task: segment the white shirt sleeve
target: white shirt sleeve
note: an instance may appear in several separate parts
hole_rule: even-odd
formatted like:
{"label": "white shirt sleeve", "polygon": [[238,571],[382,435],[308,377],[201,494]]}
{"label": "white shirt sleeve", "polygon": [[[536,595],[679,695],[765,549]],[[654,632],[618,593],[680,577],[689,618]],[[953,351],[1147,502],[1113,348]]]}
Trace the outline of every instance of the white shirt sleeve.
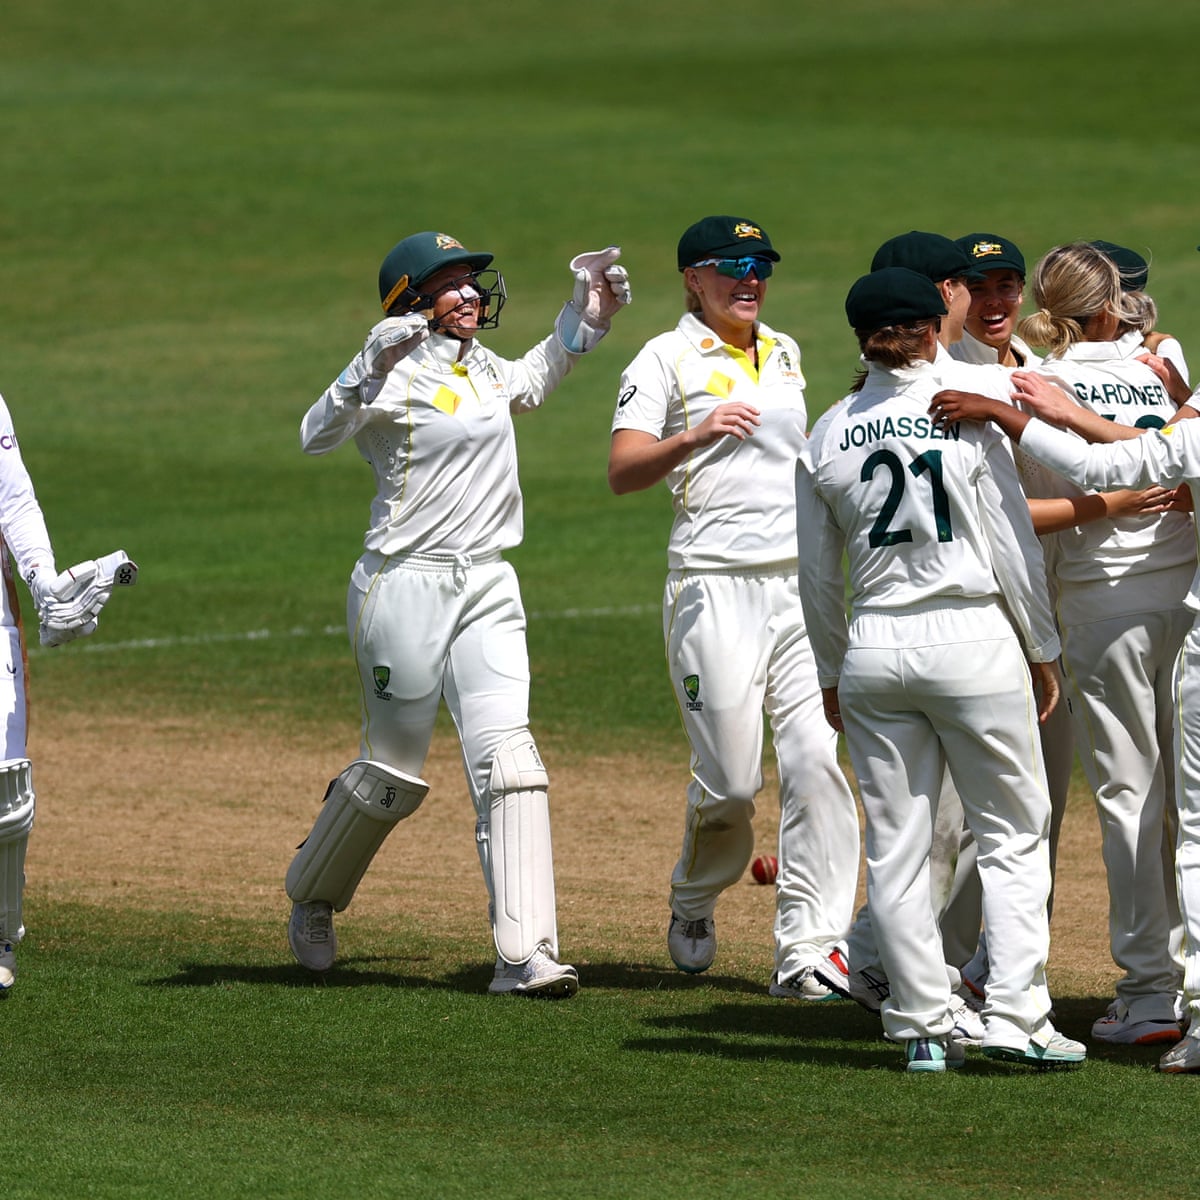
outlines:
{"label": "white shirt sleeve", "polygon": [[31,479],[21,457],[11,416],[4,402],[0,397],[0,529],[23,578],[34,565],[56,574],[54,556],[42,511],[36,497]]}
{"label": "white shirt sleeve", "polygon": [[1123,488],[1143,489],[1156,485],[1172,488],[1182,483],[1200,484],[1200,419],[1183,420],[1159,429],[1149,429],[1139,437],[1112,443],[1087,443],[1067,432],[1033,418],[1021,435],[1020,445],[1025,452],[1083,488],[1102,491]]}
{"label": "white shirt sleeve", "polygon": [[798,459],[796,469],[796,501],[798,565],[798,581],[806,628],[816,661],[819,687],[837,687],[848,642],[843,560],[844,536],[816,488],[815,467],[810,447],[806,446]]}

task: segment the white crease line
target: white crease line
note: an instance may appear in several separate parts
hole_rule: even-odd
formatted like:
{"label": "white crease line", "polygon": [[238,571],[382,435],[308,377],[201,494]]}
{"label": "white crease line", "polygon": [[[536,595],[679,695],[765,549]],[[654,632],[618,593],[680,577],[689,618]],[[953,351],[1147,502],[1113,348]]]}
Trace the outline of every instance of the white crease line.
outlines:
{"label": "white crease line", "polygon": [[[170,649],[182,647],[273,640],[296,639],[319,636],[346,636],[346,628],[340,625],[328,625],[316,630],[298,627],[282,631],[264,629],[238,632],[189,635],[174,637],[137,639],[115,642],[94,641],[90,638],[71,643],[73,652],[92,653],[108,653],[120,651]],[[531,612],[527,614],[527,620],[575,620],[579,619],[636,616],[660,612],[658,606],[644,605],[589,608],[572,608],[555,612]],[[33,657],[52,652],[46,648],[31,646],[28,653]]]}

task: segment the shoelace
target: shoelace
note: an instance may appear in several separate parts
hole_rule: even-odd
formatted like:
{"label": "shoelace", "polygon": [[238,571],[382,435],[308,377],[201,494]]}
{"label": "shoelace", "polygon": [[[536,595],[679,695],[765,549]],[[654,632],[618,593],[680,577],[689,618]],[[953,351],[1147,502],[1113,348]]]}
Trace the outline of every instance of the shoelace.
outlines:
{"label": "shoelace", "polygon": [[304,934],[306,939],[312,941],[322,941],[327,940],[332,927],[332,919],[330,914],[322,910],[306,912],[305,917]]}

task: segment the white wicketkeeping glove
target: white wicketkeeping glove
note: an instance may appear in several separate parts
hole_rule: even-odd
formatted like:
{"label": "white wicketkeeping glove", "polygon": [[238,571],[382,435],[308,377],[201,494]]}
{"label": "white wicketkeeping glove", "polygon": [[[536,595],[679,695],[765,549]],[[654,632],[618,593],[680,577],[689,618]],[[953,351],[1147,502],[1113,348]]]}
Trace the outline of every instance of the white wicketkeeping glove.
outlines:
{"label": "white wicketkeeping glove", "polygon": [[339,375],[332,388],[343,402],[353,404],[370,403],[378,393],[384,380],[396,364],[418,347],[429,335],[429,323],[427,318],[418,313],[408,313],[398,316],[387,317],[373,327],[367,337],[363,348]]}
{"label": "white wicketkeeping glove", "polygon": [[138,568],[122,549],[96,560],[87,560],[63,571],[46,587],[43,581],[30,582],[30,588],[38,609],[40,642],[44,646],[53,647],[90,634],[97,628],[99,615],[116,586],[131,586],[136,583]]}
{"label": "white wicketkeeping glove", "polygon": [[615,262],[620,256],[620,246],[611,246],[602,251],[583,253],[572,259],[569,265],[576,279],[573,295],[558,316],[555,327],[558,338],[569,353],[584,353],[593,348],[609,330],[612,317],[620,307],[631,302],[631,292],[627,270]]}

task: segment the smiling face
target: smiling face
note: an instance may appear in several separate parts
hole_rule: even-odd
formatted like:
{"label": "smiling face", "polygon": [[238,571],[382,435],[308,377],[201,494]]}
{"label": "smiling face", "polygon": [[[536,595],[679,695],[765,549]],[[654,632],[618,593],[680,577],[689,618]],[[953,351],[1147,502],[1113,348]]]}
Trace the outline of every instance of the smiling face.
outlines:
{"label": "smiling face", "polygon": [[685,284],[699,300],[702,320],[727,344],[747,349],[754,339],[754,330],[767,289],[766,283],[753,268],[743,279],[735,279],[719,272],[715,266],[686,267],[684,274]]}
{"label": "smiling face", "polygon": [[441,269],[422,282],[419,289],[422,293],[433,297],[432,319],[445,332],[464,339],[473,338],[479,326],[481,296],[468,269],[462,264],[451,264]]}
{"label": "smiling face", "polygon": [[1002,358],[1014,334],[1023,297],[1023,279],[1017,271],[1005,268],[985,272],[984,279],[969,282],[971,301],[964,327],[973,337],[998,351]]}

